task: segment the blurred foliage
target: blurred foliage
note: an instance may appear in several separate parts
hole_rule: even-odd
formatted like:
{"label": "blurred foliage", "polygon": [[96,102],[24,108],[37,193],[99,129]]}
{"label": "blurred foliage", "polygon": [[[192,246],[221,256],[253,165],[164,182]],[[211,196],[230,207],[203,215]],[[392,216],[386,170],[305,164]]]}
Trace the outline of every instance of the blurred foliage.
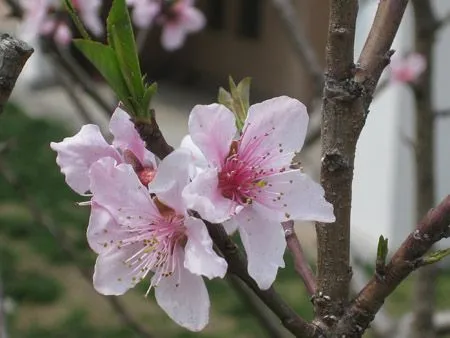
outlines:
{"label": "blurred foliage", "polygon": [[[74,264],[61,249],[60,245],[44,226],[34,220],[20,195],[0,176],[0,271],[5,287],[6,295],[16,303],[16,310],[8,317],[11,337],[38,338],[69,338],[84,337],[133,338],[137,336],[124,327],[103,297],[94,291],[90,282],[83,279]],[[70,134],[55,122],[28,118],[17,106],[9,105],[0,119],[0,143],[6,142],[10,145],[1,155],[3,161],[9,164],[40,210],[55,221],[58,231],[62,231],[77,255],[78,266],[92,270],[96,256],[88,249],[85,237],[89,209],[74,204],[83,199],[68,188],[55,162],[56,154],[49,149],[50,141],[58,141]],[[157,306],[151,293],[147,299],[142,295],[147,291],[148,282],[143,282],[135,290],[120,298],[137,321],[157,337],[201,337],[220,338],[233,336],[237,338],[266,336],[251,312],[224,280],[207,281],[211,297],[211,323],[204,332],[191,333],[174,324]],[[303,286],[294,272],[290,254],[285,254],[287,268],[280,270],[275,286],[289,303],[304,317],[309,319],[313,317],[312,306]],[[411,279],[397,290],[387,303],[387,308],[397,317],[410,309]],[[450,291],[450,272],[444,270],[437,285],[438,303],[440,308],[450,307],[450,299],[446,296]],[[373,266],[366,266],[367,273],[373,273]]]}

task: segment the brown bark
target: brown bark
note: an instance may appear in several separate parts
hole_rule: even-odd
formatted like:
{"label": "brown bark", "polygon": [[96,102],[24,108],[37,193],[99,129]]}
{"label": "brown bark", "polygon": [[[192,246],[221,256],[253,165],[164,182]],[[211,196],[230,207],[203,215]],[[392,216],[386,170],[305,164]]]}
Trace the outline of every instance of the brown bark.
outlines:
{"label": "brown bark", "polygon": [[1,34],[0,37],[0,114],[2,113],[4,106],[8,100],[17,80],[26,62],[33,52],[34,50],[24,42],[16,39],[6,34]]}
{"label": "brown bark", "polygon": [[[416,52],[422,54],[427,61],[427,68],[413,87],[416,105],[416,135],[415,139],[416,181],[416,216],[418,220],[434,203],[435,190],[434,171],[434,123],[432,103],[432,82],[433,50],[436,30],[430,28],[438,25],[429,0],[413,0],[415,22]],[[436,304],[435,286],[437,275],[437,268],[434,264],[418,270],[415,280],[413,296],[414,300],[414,317],[412,323],[411,338],[436,338],[433,322],[433,315]]]}
{"label": "brown bark", "polygon": [[436,208],[429,210],[417,227],[402,244],[387,265],[384,276],[374,275],[368,283],[363,289],[354,299],[346,310],[344,315],[339,321],[336,327],[335,334],[338,338],[344,335],[348,338],[361,337],[362,333],[366,330],[375,315],[383,304],[385,299],[397,288],[404,279],[416,269],[424,265],[424,261],[423,257],[433,244],[442,239],[450,236],[450,196],[447,196]]}
{"label": "brown bark", "polygon": [[330,326],[342,313],[342,309],[347,303],[351,273],[349,262],[351,191],[354,159],[356,143],[364,122],[363,108],[360,100],[361,88],[353,81],[354,69],[353,58],[356,17],[358,9],[358,0],[331,0],[330,5],[330,16],[326,54],[326,73],[322,114],[322,155],[321,182],[325,190],[325,198],[333,204],[336,222],[332,224],[322,223],[316,223],[318,245],[317,290],[315,301],[316,318],[320,322]]}

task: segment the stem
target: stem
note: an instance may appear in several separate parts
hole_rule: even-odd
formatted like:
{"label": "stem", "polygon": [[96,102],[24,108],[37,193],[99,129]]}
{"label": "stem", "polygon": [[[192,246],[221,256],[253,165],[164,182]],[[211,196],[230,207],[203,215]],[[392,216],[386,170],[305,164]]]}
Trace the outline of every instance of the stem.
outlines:
{"label": "stem", "polygon": [[353,174],[353,166],[357,139],[364,123],[364,116],[361,101],[357,99],[361,89],[352,81],[354,70],[353,62],[355,26],[358,7],[358,0],[331,0],[328,39],[326,50],[326,65],[327,69],[322,112],[322,155],[321,182],[325,190],[325,198],[333,204],[336,220],[333,224],[323,223],[316,223],[316,228],[318,244],[317,291],[319,297],[315,298],[316,319],[328,326],[332,325],[335,319],[341,315],[343,306],[347,303],[351,273],[349,264],[351,189]]}
{"label": "stem", "polygon": [[24,42],[16,39],[6,34],[0,34],[0,115],[3,111],[4,106],[8,100],[18,78],[26,62],[33,52],[34,50]]}
{"label": "stem", "polygon": [[305,256],[300,242],[295,232],[294,225],[294,221],[288,221],[282,223],[285,233],[286,240],[288,249],[289,249],[294,260],[294,267],[296,271],[302,279],[310,296],[314,295],[316,291],[316,283],[314,274]]}
{"label": "stem", "polygon": [[344,315],[339,321],[336,326],[335,332],[337,337],[344,335],[347,337],[361,337],[386,299],[400,284],[407,276],[421,265],[416,262],[420,262],[424,255],[432,246],[435,243],[442,239],[450,236],[450,194],[434,209],[431,208],[416,228],[407,238],[396,252],[386,267],[385,274],[382,279],[379,275],[374,275],[364,288],[353,300],[346,310]]}

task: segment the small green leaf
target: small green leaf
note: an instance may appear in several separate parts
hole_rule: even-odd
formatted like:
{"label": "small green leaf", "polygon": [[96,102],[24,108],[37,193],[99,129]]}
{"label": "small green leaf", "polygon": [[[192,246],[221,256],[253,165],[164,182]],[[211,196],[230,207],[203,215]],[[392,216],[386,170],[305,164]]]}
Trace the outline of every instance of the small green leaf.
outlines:
{"label": "small green leaf", "polygon": [[222,87],[219,88],[218,99],[217,98],[218,102],[219,103],[227,107],[228,109],[233,110],[233,101],[230,93],[227,91]]}
{"label": "small green leaf", "polygon": [[388,239],[383,237],[382,234],[379,238],[377,250],[376,266],[375,268],[377,273],[382,274],[384,273],[385,266],[388,253]]}
{"label": "small green leaf", "polygon": [[64,2],[66,9],[71,17],[75,25],[80,33],[84,39],[88,40],[92,40],[84,25],[80,19],[75,8],[73,7],[72,0],[64,0]]}
{"label": "small green leaf", "polygon": [[446,249],[444,250],[438,250],[427,255],[422,258],[422,263],[419,265],[426,265],[433,264],[440,261],[441,260],[447,256],[450,255],[450,249]]}
{"label": "small green leaf", "polygon": [[149,109],[150,104],[153,97],[157,91],[157,84],[156,82],[151,85],[146,87],[144,96],[142,102],[142,108],[144,109],[151,114],[151,112]]}
{"label": "small green leaf", "polygon": [[238,84],[237,89],[237,93],[242,102],[243,108],[246,111],[248,111],[250,104],[250,93],[251,79],[250,77],[246,77]]}
{"label": "small green leaf", "polygon": [[80,40],[78,39],[74,41],[75,45],[84,55],[98,70],[114,91],[119,99],[129,111],[134,111],[134,108],[131,102],[131,97],[120,70],[120,66],[115,53],[112,48],[101,43],[89,40]]}
{"label": "small green leaf", "polygon": [[[114,0],[107,20],[107,24],[108,40],[109,44],[115,52],[124,79],[128,88],[129,92],[138,103],[144,98],[145,87],[142,78],[137,49],[132,26],[127,6],[125,0]],[[138,114],[142,113],[142,107],[137,107],[134,113]]]}

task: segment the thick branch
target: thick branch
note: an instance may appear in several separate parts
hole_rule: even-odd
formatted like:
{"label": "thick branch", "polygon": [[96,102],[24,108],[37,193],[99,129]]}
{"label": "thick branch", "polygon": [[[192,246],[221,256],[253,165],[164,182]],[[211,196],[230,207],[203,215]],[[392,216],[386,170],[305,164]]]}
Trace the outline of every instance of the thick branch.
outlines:
{"label": "thick branch", "polygon": [[327,69],[322,112],[322,155],[321,182],[325,190],[325,198],[333,204],[336,220],[334,224],[316,223],[318,245],[317,290],[319,297],[315,297],[316,320],[331,326],[335,318],[339,317],[347,302],[351,272],[349,264],[351,191],[354,159],[356,143],[364,122],[364,116],[362,106],[359,99],[360,89],[352,80],[354,71],[353,64],[353,54],[356,17],[358,9],[358,0],[331,0],[330,18],[326,51],[326,65]]}
{"label": "thick branch", "polygon": [[394,291],[407,276],[417,268],[421,259],[433,244],[444,238],[450,237],[450,196],[448,196],[435,208],[430,210],[417,227],[408,237],[394,255],[386,267],[386,274],[382,277],[374,275],[364,288],[352,302],[346,310],[344,315],[337,325],[336,329],[336,333],[339,337],[343,335],[347,337],[361,337],[361,335],[367,328],[377,312],[383,304],[385,299]]}
{"label": "thick branch", "polygon": [[374,92],[380,77],[385,67],[389,64],[392,53],[390,50],[393,40],[397,32],[405,10],[409,0],[384,0],[379,2],[378,9],[368,37],[366,41],[357,64],[357,71],[355,77],[356,81],[364,85],[364,105],[367,110],[372,100],[372,96]]}
{"label": "thick branch", "polygon": [[314,295],[316,291],[316,283],[314,274],[308,262],[304,253],[300,242],[295,232],[294,225],[294,221],[288,221],[282,223],[285,233],[286,240],[288,248],[294,260],[294,267],[296,271],[302,279],[310,296]]}
{"label": "thick branch", "polygon": [[16,39],[6,34],[1,34],[0,37],[0,114],[2,113],[4,106],[8,100],[18,77],[22,70],[26,62],[33,52],[34,50],[24,42]]}
{"label": "thick branch", "polygon": [[320,97],[324,82],[323,73],[323,69],[320,64],[319,60],[302,27],[292,0],[272,0],[272,4],[276,9],[287,32],[290,39],[291,39],[298,56],[303,64],[305,70],[308,72],[313,84],[315,91],[315,97]]}

